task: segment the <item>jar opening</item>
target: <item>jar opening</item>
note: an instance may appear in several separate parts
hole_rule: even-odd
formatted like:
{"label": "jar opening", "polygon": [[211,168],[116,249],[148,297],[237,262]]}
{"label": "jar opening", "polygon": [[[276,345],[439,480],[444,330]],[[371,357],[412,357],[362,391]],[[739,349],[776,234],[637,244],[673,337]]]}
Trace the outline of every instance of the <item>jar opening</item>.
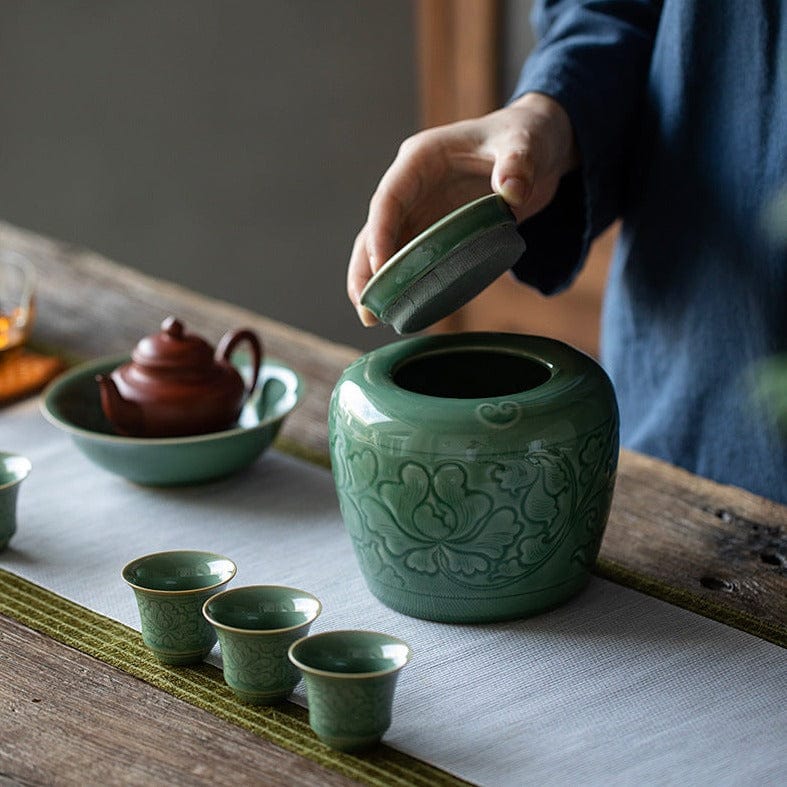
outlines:
{"label": "jar opening", "polygon": [[396,385],[411,392],[434,397],[469,399],[508,396],[536,388],[549,380],[551,375],[549,367],[542,362],[518,354],[482,349],[462,349],[454,351],[444,351],[417,356],[402,363],[393,373],[393,380]]}

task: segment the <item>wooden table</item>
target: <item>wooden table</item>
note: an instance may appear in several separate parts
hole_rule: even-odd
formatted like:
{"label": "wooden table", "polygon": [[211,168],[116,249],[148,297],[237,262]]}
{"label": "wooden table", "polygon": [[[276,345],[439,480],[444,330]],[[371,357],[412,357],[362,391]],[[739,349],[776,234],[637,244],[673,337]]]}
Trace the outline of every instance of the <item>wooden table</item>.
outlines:
{"label": "wooden table", "polygon": [[[191,783],[345,784],[353,781],[218,718],[0,614],[0,783]],[[596,573],[783,645],[787,644],[787,508],[734,487],[721,486],[651,458],[623,450],[614,502]],[[39,270],[38,319],[34,342],[78,359],[127,351],[141,336],[155,331],[163,317],[173,313],[214,342],[230,327],[248,326],[263,335],[268,353],[292,365],[307,380],[307,398],[286,424],[282,437],[316,455],[327,454],[326,414],[330,393],[342,369],[359,354],[355,351],[224,303],[121,267],[93,253],[0,224],[0,246],[29,254]]]}

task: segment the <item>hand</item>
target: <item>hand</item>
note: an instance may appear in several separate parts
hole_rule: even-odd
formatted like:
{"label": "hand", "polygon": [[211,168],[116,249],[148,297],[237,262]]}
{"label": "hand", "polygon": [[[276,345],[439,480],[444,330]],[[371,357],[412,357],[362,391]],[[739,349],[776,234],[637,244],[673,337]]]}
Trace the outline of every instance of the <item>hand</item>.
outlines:
{"label": "hand", "polygon": [[528,93],[505,108],[476,119],[458,122],[420,132],[403,143],[394,162],[384,175],[371,199],[367,221],[355,240],[347,273],[347,291],[363,325],[375,324],[374,316],[359,303],[360,294],[371,276],[402,246],[441,217],[472,200],[495,190],[505,199],[520,222],[539,211],[551,201],[562,176],[578,165],[579,157],[569,117],[556,101],[542,94]]}

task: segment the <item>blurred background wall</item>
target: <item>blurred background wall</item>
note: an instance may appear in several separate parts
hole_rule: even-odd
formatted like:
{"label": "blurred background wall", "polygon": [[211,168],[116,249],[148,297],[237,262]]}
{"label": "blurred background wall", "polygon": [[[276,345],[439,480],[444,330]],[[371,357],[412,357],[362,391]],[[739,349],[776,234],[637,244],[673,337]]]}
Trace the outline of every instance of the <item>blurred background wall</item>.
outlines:
{"label": "blurred background wall", "polygon": [[91,248],[117,261],[346,343],[366,348],[392,340],[389,329],[362,331],[344,294],[344,274],[353,238],[364,221],[369,197],[401,141],[425,121],[419,101],[419,60],[430,43],[418,38],[419,13],[449,7],[456,23],[487,3],[496,8],[498,100],[506,99],[531,40],[527,18],[531,0],[373,0],[4,0],[0,5],[0,219]]}

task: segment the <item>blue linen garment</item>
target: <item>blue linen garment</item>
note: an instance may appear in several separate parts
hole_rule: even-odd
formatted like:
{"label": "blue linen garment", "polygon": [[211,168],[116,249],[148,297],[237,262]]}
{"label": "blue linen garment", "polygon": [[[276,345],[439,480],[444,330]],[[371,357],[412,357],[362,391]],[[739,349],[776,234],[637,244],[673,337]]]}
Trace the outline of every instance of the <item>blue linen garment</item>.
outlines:
{"label": "blue linen garment", "polygon": [[602,362],[615,384],[621,411],[621,438],[624,446],[662,458],[698,474],[787,503],[787,434],[780,432],[774,410],[753,394],[753,380],[760,360],[787,352],[787,246],[765,232],[762,217],[770,200],[787,185],[787,3],[782,0],[564,0],[539,3],[532,18],[540,41],[522,70],[515,96],[535,90],[559,100],[571,118],[582,157],[582,169],[563,178],[554,202],[520,227],[529,249],[513,270],[520,279],[548,294],[566,288],[581,267],[592,239],[619,216],[623,221],[606,291],[602,323]]}

